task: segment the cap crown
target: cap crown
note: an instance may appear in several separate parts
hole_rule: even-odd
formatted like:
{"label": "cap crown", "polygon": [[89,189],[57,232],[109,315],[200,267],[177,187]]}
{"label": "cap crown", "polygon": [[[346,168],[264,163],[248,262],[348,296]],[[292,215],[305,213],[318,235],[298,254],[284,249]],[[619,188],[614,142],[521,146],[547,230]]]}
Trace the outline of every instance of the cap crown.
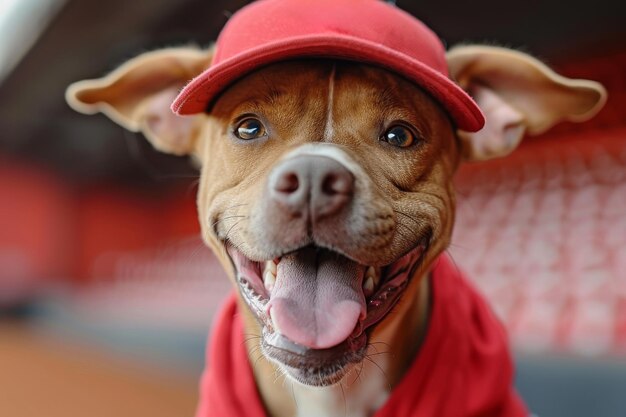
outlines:
{"label": "cap crown", "polygon": [[381,0],[261,0],[250,4],[233,15],[220,34],[216,43],[217,49],[213,64],[218,64],[245,51],[285,39],[304,38],[326,34],[333,35],[337,34],[378,44],[413,58],[447,76],[448,73],[444,47],[436,35],[420,21],[398,8]]}
{"label": "cap crown", "polygon": [[381,0],[259,0],[243,8],[232,16],[218,37],[215,54],[210,67],[187,85],[172,104],[172,110],[181,115],[198,113],[208,110],[219,94],[233,82],[260,67],[284,60],[303,58],[334,58],[373,64],[400,74],[421,87],[442,105],[458,128],[468,131],[476,131],[483,127],[484,121],[481,111],[469,96],[449,78],[444,46],[436,35],[421,22],[405,12]]}

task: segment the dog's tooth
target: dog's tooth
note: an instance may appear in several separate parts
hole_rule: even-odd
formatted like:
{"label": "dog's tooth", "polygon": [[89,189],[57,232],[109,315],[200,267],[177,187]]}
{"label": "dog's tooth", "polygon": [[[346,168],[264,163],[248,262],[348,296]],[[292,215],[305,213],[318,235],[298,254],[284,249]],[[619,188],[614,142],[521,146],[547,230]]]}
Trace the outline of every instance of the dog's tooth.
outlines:
{"label": "dog's tooth", "polygon": [[270,271],[275,275],[276,275],[277,269],[277,264],[272,260],[268,261],[266,263],[265,271],[269,270]]}
{"label": "dog's tooth", "polygon": [[380,275],[376,268],[369,266],[367,270],[365,275],[366,279],[368,278],[372,278],[374,288],[375,287],[377,287],[379,283],[380,279]]}
{"label": "dog's tooth", "polygon": [[266,290],[271,293],[272,290],[275,284],[276,277],[275,276],[270,269],[266,269],[263,279]]}
{"label": "dog's tooth", "polygon": [[282,333],[279,327],[277,322],[273,317],[273,316],[270,311],[270,314],[269,314],[271,322],[275,332],[279,334],[283,334]]}
{"label": "dog's tooth", "polygon": [[365,281],[363,285],[363,288],[365,296],[367,297],[373,293],[374,291],[374,281],[373,277],[369,276],[367,276]]}

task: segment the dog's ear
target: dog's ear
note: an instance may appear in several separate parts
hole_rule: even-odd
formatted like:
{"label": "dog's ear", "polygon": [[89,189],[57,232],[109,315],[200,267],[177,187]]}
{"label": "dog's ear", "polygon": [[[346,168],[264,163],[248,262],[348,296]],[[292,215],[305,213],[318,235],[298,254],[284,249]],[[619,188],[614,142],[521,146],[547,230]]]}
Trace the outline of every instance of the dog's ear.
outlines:
{"label": "dog's ear", "polygon": [[203,50],[187,47],[162,49],[142,54],[128,61],[103,78],[79,81],[70,85],[66,91],[66,100],[73,109],[85,114],[103,113],[116,123],[133,132],[142,132],[155,148],[161,151],[178,155],[185,155],[193,152],[202,119],[202,115],[188,116],[177,116],[170,109],[170,105],[184,84],[210,66],[213,49]]}
{"label": "dog's ear", "polygon": [[448,52],[447,59],[451,76],[472,96],[484,113],[486,121],[483,129],[475,133],[459,131],[463,154],[466,160],[483,160],[506,155],[515,149],[525,134],[536,135],[544,132],[559,122],[566,120],[577,122],[589,119],[601,109],[606,100],[606,90],[598,83],[593,81],[567,78],[561,76],[536,59],[524,53],[505,48],[486,46],[468,45],[453,48]]}

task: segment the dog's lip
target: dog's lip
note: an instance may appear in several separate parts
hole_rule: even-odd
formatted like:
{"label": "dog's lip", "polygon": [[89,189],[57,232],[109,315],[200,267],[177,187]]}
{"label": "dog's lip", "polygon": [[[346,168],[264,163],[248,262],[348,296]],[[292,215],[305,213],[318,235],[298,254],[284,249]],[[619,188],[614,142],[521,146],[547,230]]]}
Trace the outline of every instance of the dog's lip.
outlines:
{"label": "dog's lip", "polygon": [[279,364],[295,380],[305,385],[316,386],[326,386],[338,383],[349,370],[351,365],[362,361],[367,348],[367,335],[363,332],[359,336],[347,339],[338,345],[325,349],[311,349],[293,342],[276,332],[271,332],[265,327],[261,341],[261,349],[266,356]]}
{"label": "dog's lip", "polygon": [[273,351],[273,356],[281,356],[281,363],[290,367],[296,368],[304,364],[309,366],[316,361],[319,364],[325,364],[337,359],[347,352],[355,352],[365,347],[366,341],[366,335],[362,333],[355,337],[348,338],[338,345],[325,349],[312,349],[294,342],[285,337],[277,332],[273,332],[266,328],[263,328],[263,343],[265,351]]}
{"label": "dog's lip", "polygon": [[366,330],[374,326],[382,320],[396,304],[406,289],[413,275],[422,262],[428,249],[428,239],[424,238],[410,251],[387,267],[387,272],[395,266],[400,266],[399,270],[395,271],[389,276],[383,277],[379,288],[367,301],[367,305],[368,313],[362,324],[363,330]]}

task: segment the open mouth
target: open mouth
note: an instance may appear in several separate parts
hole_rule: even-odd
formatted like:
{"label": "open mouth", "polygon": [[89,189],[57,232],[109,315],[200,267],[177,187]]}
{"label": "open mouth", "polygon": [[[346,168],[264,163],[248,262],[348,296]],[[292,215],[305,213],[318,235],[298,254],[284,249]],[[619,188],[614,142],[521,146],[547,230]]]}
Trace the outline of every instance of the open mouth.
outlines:
{"label": "open mouth", "polygon": [[406,289],[416,269],[422,261],[427,250],[429,239],[424,237],[412,250],[389,265],[381,267],[363,265],[334,251],[311,245],[271,260],[260,262],[249,259],[233,246],[227,243],[226,247],[235,268],[238,285],[243,298],[263,327],[262,349],[266,356],[279,364],[288,375],[306,385],[323,386],[338,382],[349,370],[352,364],[361,362],[365,356],[368,332],[385,317],[396,304]]}

